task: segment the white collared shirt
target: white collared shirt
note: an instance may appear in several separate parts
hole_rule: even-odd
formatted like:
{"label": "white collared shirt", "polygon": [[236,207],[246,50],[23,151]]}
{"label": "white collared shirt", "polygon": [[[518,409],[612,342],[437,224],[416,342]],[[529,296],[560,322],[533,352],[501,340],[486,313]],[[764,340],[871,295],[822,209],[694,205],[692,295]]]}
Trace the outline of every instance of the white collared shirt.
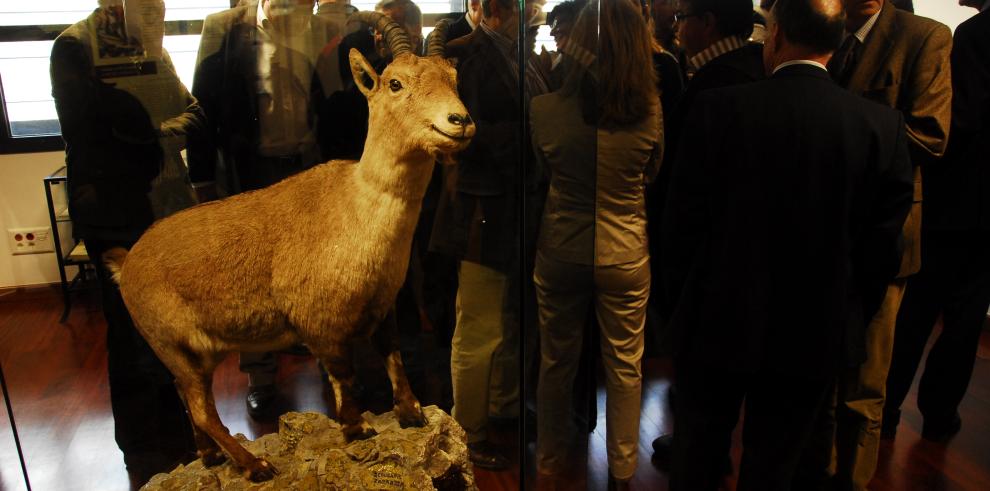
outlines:
{"label": "white collared shirt", "polygon": [[867,37],[875,25],[883,7],[881,5],[881,9],[874,14],[854,33],[852,33],[857,39],[860,43],[864,43]]}
{"label": "white collared shirt", "polygon": [[827,69],[825,65],[811,60],[802,60],[791,60],[780,64],[775,67],[772,73],[775,74],[780,70],[786,67],[796,65],[808,65],[820,68],[827,73]]}
{"label": "white collared shirt", "polygon": [[[265,0],[260,0],[258,4],[256,26],[258,36],[256,45],[258,106],[260,134],[259,150],[261,154],[269,156],[281,156],[297,154],[314,144],[315,138],[309,119],[310,89],[317,52],[311,45],[311,26],[291,33],[279,32],[268,17],[263,7]],[[291,51],[307,57],[303,59],[292,55]]]}

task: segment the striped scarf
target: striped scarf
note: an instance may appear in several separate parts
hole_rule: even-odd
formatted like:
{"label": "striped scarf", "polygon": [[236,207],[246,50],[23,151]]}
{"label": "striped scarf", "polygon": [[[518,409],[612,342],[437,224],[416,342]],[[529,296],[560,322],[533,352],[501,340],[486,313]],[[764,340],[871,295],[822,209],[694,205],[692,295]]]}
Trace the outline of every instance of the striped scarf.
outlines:
{"label": "striped scarf", "polygon": [[706,64],[717,57],[748,45],[748,39],[738,36],[729,36],[718,41],[699,53],[689,59],[687,63],[688,76],[690,77],[699,70]]}

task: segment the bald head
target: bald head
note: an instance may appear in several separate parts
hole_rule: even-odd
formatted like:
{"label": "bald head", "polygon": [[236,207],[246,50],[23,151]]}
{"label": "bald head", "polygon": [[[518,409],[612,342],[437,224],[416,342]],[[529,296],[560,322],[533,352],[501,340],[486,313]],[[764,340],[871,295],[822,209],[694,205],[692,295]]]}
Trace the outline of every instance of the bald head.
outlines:
{"label": "bald head", "polygon": [[771,11],[773,20],[783,35],[787,43],[806,49],[811,53],[819,55],[828,54],[836,50],[841,43],[845,25],[845,14],[841,0],[776,0]]}

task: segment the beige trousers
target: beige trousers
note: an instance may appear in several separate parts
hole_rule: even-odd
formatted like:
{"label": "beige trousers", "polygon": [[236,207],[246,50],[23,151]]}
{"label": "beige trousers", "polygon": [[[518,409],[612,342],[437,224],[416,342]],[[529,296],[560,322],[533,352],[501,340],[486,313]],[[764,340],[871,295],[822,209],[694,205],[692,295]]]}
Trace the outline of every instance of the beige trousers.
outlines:
{"label": "beige trousers", "polygon": [[880,309],[868,325],[866,333],[866,361],[856,369],[851,369],[842,374],[838,383],[835,413],[835,429],[834,452],[835,472],[833,480],[838,489],[865,491],[876,470],[887,377],[891,362],[896,318],[904,294],[905,279],[897,279],[890,283]]}
{"label": "beige trousers", "polygon": [[[456,319],[451,348],[451,373],[454,405],[451,416],[464,428],[469,444],[487,439],[487,428],[490,409],[506,411],[518,401],[518,372],[512,365],[518,363],[518,345],[510,346],[510,342],[520,339],[518,335],[506,334],[507,330],[518,329],[518,323],[511,320],[518,309],[506,308],[518,300],[505,296],[509,277],[498,271],[472,262],[461,261],[459,273],[459,284],[456,300]],[[511,414],[493,414],[497,416],[511,416]]]}
{"label": "beige trousers", "polygon": [[650,287],[649,256],[629,263],[599,267],[560,262],[539,253],[534,274],[539,314],[541,362],[537,394],[537,469],[542,473],[561,473],[575,436],[572,394],[583,341],[584,327],[589,309],[594,308],[601,332],[600,345],[606,378],[606,444],[609,468],[613,476],[621,480],[629,479],[634,474],[637,464],[642,379],[641,362],[644,346],[644,322]]}

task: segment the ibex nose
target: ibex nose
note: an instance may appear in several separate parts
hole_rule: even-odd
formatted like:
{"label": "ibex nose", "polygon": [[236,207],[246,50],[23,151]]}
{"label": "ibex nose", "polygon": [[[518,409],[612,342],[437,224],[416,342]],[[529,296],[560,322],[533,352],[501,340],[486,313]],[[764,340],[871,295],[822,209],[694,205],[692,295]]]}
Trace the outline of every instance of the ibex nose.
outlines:
{"label": "ibex nose", "polygon": [[459,114],[453,113],[448,115],[448,121],[452,124],[458,126],[466,126],[472,123],[470,115],[466,114]]}

